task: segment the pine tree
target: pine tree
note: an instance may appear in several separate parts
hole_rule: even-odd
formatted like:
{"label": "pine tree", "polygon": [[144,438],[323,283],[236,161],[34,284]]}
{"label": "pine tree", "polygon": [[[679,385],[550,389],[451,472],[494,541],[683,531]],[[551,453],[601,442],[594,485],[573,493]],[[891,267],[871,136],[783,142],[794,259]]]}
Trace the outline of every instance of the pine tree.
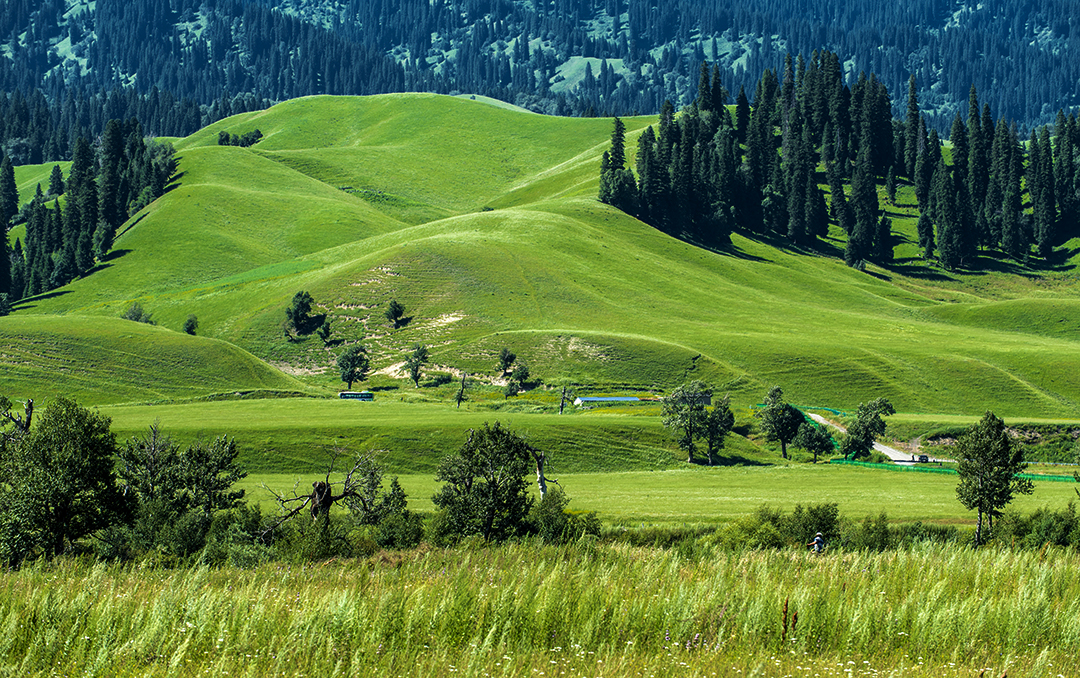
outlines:
{"label": "pine tree", "polygon": [[923,258],[928,260],[932,258],[935,250],[934,231],[934,225],[930,218],[928,213],[924,211],[919,216],[917,223],[918,246],[923,249]]}
{"label": "pine tree", "polygon": [[935,166],[931,152],[929,141],[926,135],[925,123],[920,120],[919,143],[914,172],[913,181],[919,211],[927,211],[932,177]]}
{"label": "pine tree", "polygon": [[805,220],[807,234],[812,237],[825,238],[828,234],[828,211],[824,199],[824,195],[817,183],[812,172],[807,177]]}
{"label": "pine tree", "polygon": [[915,177],[915,165],[919,151],[921,139],[920,135],[921,129],[915,76],[913,74],[909,76],[907,112],[905,124],[905,141],[904,158],[905,168],[908,176],[913,182]]}
{"label": "pine tree", "polygon": [[885,265],[892,262],[894,257],[892,230],[891,232],[892,221],[884,213],[878,222],[874,241],[874,259],[880,264]]}
{"label": "pine tree", "polygon": [[1021,263],[1026,263],[1030,248],[1030,242],[1022,213],[1021,182],[1023,171],[1022,153],[1015,135],[1009,131],[1006,177],[1002,187],[1002,204],[1001,215],[1002,247],[1013,259]]}
{"label": "pine tree", "polygon": [[1060,213],[1059,218],[1059,243],[1077,235],[1077,223],[1078,215],[1075,186],[1076,169],[1074,155],[1075,151],[1070,124],[1063,111],[1059,110],[1055,123],[1055,145],[1053,153],[1054,175],[1055,185]]}
{"label": "pine tree", "polygon": [[713,111],[713,100],[710,77],[709,67],[707,62],[702,62],[699,73],[698,94],[695,104],[700,111]]}
{"label": "pine tree", "polygon": [[0,162],[0,229],[5,233],[12,217],[18,213],[19,196],[14,174],[14,168],[9,157],[5,155]]}
{"label": "pine tree", "polygon": [[751,113],[750,105],[743,86],[740,86],[739,92],[737,96],[735,116],[736,124],[736,132],[739,143],[746,143],[747,139],[747,134]]}
{"label": "pine tree", "polygon": [[933,175],[930,202],[931,206],[930,215],[937,228],[936,239],[942,265],[948,270],[955,270],[961,265],[963,256],[959,221],[957,217],[956,198],[952,176],[943,160],[939,158]]}
{"label": "pine tree", "polygon": [[979,108],[976,90],[972,84],[969,96],[969,106],[967,123],[968,139],[967,147],[968,157],[966,168],[967,190],[973,212],[976,216],[976,229],[980,241],[984,241],[986,228],[983,207],[985,203],[989,170],[989,141],[985,135],[979,115]]}
{"label": "pine tree", "polygon": [[730,95],[727,89],[722,85],[720,69],[718,65],[714,64],[712,70],[712,79],[710,91],[712,99],[711,110],[718,114],[722,125],[726,126],[730,126],[730,117],[725,107]]}
{"label": "pine tree", "polygon": [[952,157],[954,178],[958,184],[967,184],[967,169],[969,152],[968,147],[968,130],[958,112],[951,126],[949,139],[953,147]]}
{"label": "pine tree", "polygon": [[896,202],[896,188],[897,190],[895,175],[893,166],[889,166],[885,181],[885,189],[887,198],[890,204],[895,206]]}
{"label": "pine tree", "polygon": [[[872,150],[870,144],[863,144],[853,169],[851,186],[852,190],[851,203],[855,215],[856,229],[861,230],[868,234],[873,234],[876,225],[879,212],[879,205],[871,161]],[[869,253],[862,251],[862,259]]]}
{"label": "pine tree", "polygon": [[62,171],[59,165],[53,165],[50,175],[49,184],[49,194],[53,196],[58,196],[64,193],[65,188]]}

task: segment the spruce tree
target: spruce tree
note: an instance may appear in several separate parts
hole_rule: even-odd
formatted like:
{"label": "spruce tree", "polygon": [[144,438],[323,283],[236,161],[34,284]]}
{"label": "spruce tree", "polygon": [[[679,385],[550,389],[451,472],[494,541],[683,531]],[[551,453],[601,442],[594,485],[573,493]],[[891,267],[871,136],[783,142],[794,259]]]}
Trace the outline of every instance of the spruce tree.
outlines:
{"label": "spruce tree", "polygon": [[59,165],[53,165],[50,175],[49,186],[49,194],[53,196],[58,196],[64,193],[65,189],[62,171]]}
{"label": "spruce tree", "polygon": [[725,106],[730,96],[728,90],[722,85],[720,69],[718,65],[714,64],[712,70],[712,78],[710,92],[712,99],[712,104],[711,109],[720,117],[721,125],[729,127],[731,123],[729,115]]}
{"label": "spruce tree", "polygon": [[1075,186],[1076,169],[1074,156],[1075,150],[1070,127],[1063,111],[1059,110],[1055,123],[1055,144],[1053,153],[1054,175],[1055,185],[1060,213],[1059,218],[1060,229],[1058,242],[1066,240],[1078,234],[1077,223],[1078,215]]}
{"label": "spruce tree", "polygon": [[5,155],[0,162],[0,229],[5,233],[12,217],[18,213],[19,196],[14,174],[14,168],[9,157]]}
{"label": "spruce tree", "polygon": [[918,246],[923,250],[923,258],[928,260],[932,258],[935,250],[934,231],[934,225],[930,218],[928,213],[924,211],[919,216],[917,223]]}
{"label": "spruce tree", "polygon": [[915,175],[915,166],[920,146],[920,118],[915,77],[913,73],[909,78],[908,89],[907,115],[905,122],[905,138],[904,161],[906,172],[909,178],[914,181]]}
{"label": "spruce tree", "polygon": [[936,240],[942,265],[948,270],[955,270],[961,265],[963,256],[962,246],[956,208],[956,196],[952,176],[943,160],[939,159],[933,175],[930,202],[932,206],[931,217],[937,228]]}
{"label": "spruce tree", "polygon": [[1013,259],[1021,263],[1026,263],[1030,248],[1030,244],[1022,211],[1021,186],[1021,177],[1023,172],[1022,153],[1015,137],[1010,130],[1008,144],[1008,163],[1002,188],[1001,231],[1002,229],[1002,247]]}
{"label": "spruce tree", "polygon": [[976,230],[985,231],[985,218],[979,218],[983,213],[983,207],[985,203],[989,169],[989,142],[984,133],[979,114],[979,108],[976,90],[972,84],[969,96],[969,105],[967,123],[968,141],[967,145],[968,157],[966,166],[968,195],[979,225]]}
{"label": "spruce tree", "polygon": [[874,258],[877,263],[884,265],[891,263],[894,255],[893,246],[894,248],[891,228],[892,223],[888,216],[883,214],[878,222],[876,232],[874,239]]}
{"label": "spruce tree", "polygon": [[968,147],[968,131],[959,113],[957,113],[951,126],[949,139],[953,147],[952,157],[954,178],[958,184],[967,184],[967,168],[969,152]]}
{"label": "spruce tree", "polygon": [[736,123],[736,132],[739,143],[746,143],[747,137],[747,133],[750,120],[751,112],[749,101],[746,95],[744,87],[740,85],[739,92],[737,96],[736,103],[735,119]]}
{"label": "spruce tree", "polygon": [[885,188],[887,199],[894,207],[896,203],[896,188],[897,190],[895,175],[893,166],[889,166],[885,181]]}

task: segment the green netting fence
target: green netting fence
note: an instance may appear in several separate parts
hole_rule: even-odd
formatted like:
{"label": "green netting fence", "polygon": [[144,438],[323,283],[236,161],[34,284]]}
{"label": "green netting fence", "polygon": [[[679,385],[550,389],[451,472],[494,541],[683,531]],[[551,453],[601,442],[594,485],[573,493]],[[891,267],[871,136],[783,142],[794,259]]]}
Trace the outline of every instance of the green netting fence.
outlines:
{"label": "green netting fence", "polygon": [[[864,467],[879,470],[905,472],[930,473],[952,475],[957,475],[956,469],[926,466],[891,464],[885,464],[847,460],[832,460],[827,463]],[[1071,483],[1076,481],[1073,476],[1040,474],[1025,474],[1017,476],[1034,481],[1067,482]]]}

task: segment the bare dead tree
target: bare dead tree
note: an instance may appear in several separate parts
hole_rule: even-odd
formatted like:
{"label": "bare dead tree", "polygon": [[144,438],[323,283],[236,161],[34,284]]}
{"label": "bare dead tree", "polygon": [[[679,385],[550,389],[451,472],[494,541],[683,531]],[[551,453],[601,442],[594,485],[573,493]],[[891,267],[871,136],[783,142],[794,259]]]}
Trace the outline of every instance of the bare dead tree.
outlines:
{"label": "bare dead tree", "polygon": [[555,479],[546,477],[544,468],[546,461],[546,453],[530,445],[526,446],[534,461],[536,466],[536,470],[537,482],[542,502],[547,493],[547,483],[550,482],[557,485],[561,488],[561,484]]}
{"label": "bare dead tree", "polygon": [[323,514],[328,514],[335,503],[347,500],[355,512],[376,512],[376,497],[381,481],[381,473],[374,461],[374,452],[365,452],[355,458],[351,467],[340,481],[331,481],[336,465],[345,452],[343,448],[334,448],[323,480],[313,481],[311,493],[299,496],[294,486],[292,496],[282,495],[265,486],[274,496],[283,514],[261,533],[260,540],[265,541],[277,528],[298,515],[307,507],[314,522]]}
{"label": "bare dead tree", "polygon": [[11,409],[13,403],[5,397],[0,395],[0,416],[15,425],[16,429],[23,433],[29,432],[33,411],[33,399],[27,399],[24,408],[24,415],[14,414]]}

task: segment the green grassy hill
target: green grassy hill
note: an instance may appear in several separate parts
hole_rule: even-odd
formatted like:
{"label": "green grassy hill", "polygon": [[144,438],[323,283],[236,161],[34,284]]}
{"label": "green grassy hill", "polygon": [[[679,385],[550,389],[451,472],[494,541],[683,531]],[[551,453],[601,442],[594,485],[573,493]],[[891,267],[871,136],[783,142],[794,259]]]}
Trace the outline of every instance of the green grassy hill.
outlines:
{"label": "green grassy hill", "polygon": [[[736,234],[729,249],[711,252],[671,238],[595,200],[599,159],[608,144],[611,120],[550,118],[457,98],[423,94],[364,97],[309,97],[221,121],[177,143],[179,176],[164,196],[124,225],[109,261],[87,278],[21,305],[12,317],[0,319],[0,333],[22,347],[47,336],[73,353],[93,333],[101,346],[137,331],[117,318],[133,300],[154,314],[160,328],[138,328],[139,341],[124,360],[124,388],[79,382],[79,393],[95,403],[143,402],[241,390],[305,390],[330,395],[341,385],[332,366],[343,345],[363,340],[384,383],[412,394],[412,383],[391,380],[410,346],[425,342],[438,366],[494,378],[497,351],[508,346],[546,383],[565,381],[587,388],[622,390],[667,389],[689,378],[702,378],[743,406],[754,403],[775,383],[796,403],[852,409],[858,402],[885,395],[904,413],[977,414],[989,408],[1006,417],[1076,417],[1080,412],[1080,349],[1075,311],[1079,302],[1068,248],[1052,271],[1018,271],[1005,265],[981,275],[949,275],[916,259],[910,188],[903,188],[893,215],[900,242],[895,267],[858,272],[842,264],[843,234],[836,230],[818,250],[798,251]],[[282,330],[285,306],[298,290],[308,290],[332,324],[334,344],[327,347],[313,335],[289,341]],[[47,375],[59,362],[52,354],[27,350],[16,356],[28,375]],[[4,374],[0,392],[54,391],[45,378]],[[265,138],[250,149],[216,146],[219,130],[241,134],[257,127]],[[382,316],[391,298],[405,304],[408,325],[393,331]],[[629,146],[653,118],[627,119]],[[199,339],[178,334],[191,312],[199,317]],[[169,359],[170,346],[205,353],[184,363]]]}

